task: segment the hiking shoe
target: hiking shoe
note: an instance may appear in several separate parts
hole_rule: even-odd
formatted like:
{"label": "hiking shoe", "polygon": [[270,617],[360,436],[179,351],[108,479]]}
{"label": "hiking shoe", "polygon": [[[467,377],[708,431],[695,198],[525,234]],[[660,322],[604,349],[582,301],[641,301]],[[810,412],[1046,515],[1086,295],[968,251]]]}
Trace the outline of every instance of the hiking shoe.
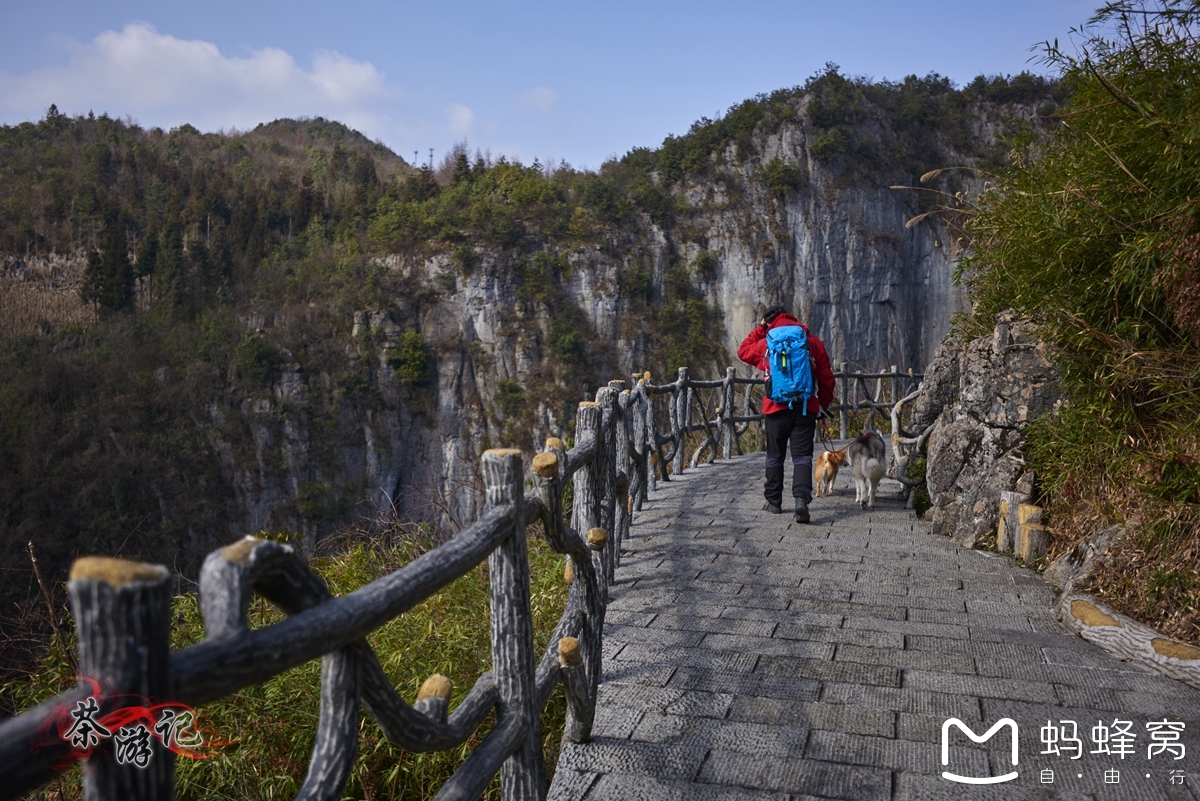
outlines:
{"label": "hiking shoe", "polygon": [[768,512],[772,514],[781,514],[783,510],[782,509],[781,505],[777,505],[771,504],[769,501],[764,505],[763,510]]}
{"label": "hiking shoe", "polygon": [[796,523],[801,523],[806,524],[810,522],[810,516],[807,503],[804,499],[797,498],[794,519]]}

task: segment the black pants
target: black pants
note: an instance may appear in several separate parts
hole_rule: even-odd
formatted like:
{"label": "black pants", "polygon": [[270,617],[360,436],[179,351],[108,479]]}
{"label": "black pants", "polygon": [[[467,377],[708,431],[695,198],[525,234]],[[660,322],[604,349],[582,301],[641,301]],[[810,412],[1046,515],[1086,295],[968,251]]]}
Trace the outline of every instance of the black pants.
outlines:
{"label": "black pants", "polygon": [[812,495],[812,461],[817,413],[801,414],[801,409],[789,409],[766,415],[765,421],[766,445],[766,477],[764,492],[766,500],[773,505],[782,506],[785,456],[790,441],[793,466],[792,496],[810,502]]}

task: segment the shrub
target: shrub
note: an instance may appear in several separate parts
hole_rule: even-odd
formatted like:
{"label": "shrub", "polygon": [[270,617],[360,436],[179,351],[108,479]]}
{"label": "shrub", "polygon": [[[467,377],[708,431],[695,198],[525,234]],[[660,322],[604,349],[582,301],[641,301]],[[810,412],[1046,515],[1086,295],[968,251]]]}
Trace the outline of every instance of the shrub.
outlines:
{"label": "shrub", "polygon": [[766,186],[773,197],[781,200],[785,198],[789,192],[799,189],[804,183],[806,177],[803,169],[800,165],[777,158],[772,159],[762,167],[757,176]]}
{"label": "shrub", "polygon": [[387,362],[404,384],[415,386],[423,385],[429,379],[431,350],[419,332],[410,328],[399,335],[396,348],[387,356]]}
{"label": "shrub", "polygon": [[515,381],[508,379],[500,379],[497,383],[495,398],[496,405],[507,419],[519,416],[525,403],[526,394],[524,389]]}
{"label": "shrub", "polygon": [[264,337],[253,331],[246,331],[236,347],[231,367],[233,375],[239,380],[251,386],[268,386],[273,381],[276,357],[272,349],[267,343]]}
{"label": "shrub", "polygon": [[715,252],[705,250],[700,252],[692,261],[691,265],[694,272],[705,282],[710,282],[716,279],[719,265],[719,258]]}

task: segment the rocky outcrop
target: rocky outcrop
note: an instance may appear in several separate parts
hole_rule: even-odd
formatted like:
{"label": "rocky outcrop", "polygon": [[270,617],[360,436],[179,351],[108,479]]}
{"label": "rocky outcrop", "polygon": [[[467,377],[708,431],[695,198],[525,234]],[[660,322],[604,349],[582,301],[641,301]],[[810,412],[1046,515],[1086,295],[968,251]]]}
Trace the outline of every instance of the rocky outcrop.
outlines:
{"label": "rocky outcrop", "polygon": [[929,441],[926,479],[933,508],[934,533],[949,536],[966,547],[973,547],[979,539],[995,529],[998,517],[1000,493],[1014,488],[1025,467],[1023,459],[1026,426],[1035,419],[1053,411],[1059,401],[1058,373],[1050,357],[1048,345],[1039,338],[1031,321],[1007,312],[998,315],[993,333],[960,346],[947,345],[927,370],[926,385],[930,388],[924,403],[917,408],[924,419],[937,418]]}

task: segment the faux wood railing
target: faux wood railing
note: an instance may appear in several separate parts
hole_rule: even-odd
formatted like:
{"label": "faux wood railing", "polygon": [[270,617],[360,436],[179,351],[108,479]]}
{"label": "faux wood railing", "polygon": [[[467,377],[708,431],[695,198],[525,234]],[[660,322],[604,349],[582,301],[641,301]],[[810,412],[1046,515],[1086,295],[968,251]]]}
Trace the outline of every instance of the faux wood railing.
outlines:
{"label": "faux wood railing", "polygon": [[[493,729],[439,791],[437,799],[476,799],[499,772],[503,799],[540,801],[547,793],[539,718],[556,684],[563,681],[568,708],[564,737],[578,743],[590,738],[601,665],[601,646],[607,595],[632,515],[658,480],[683,471],[688,433],[706,432],[690,463],[740,452],[740,438],[762,415],[750,414],[751,392],[763,379],[737,377],[732,367],[720,380],[693,380],[682,367],[675,382],[657,386],[635,375],[632,390],[615,380],[578,408],[573,449],[553,437],[531,463],[529,493],[520,450],[490,450],[481,457],[486,507],[483,517],[444,544],[347,596],[335,597],[289,545],[248,537],[208,555],[198,583],[206,640],[175,653],[169,652],[171,577],[166,567],[102,557],[80,558],[72,568],[68,589],[77,629],[79,671],[102,686],[100,716],[140,699],[160,699],[196,708],[318,657],[322,659],[319,722],[309,770],[297,799],[339,799],[356,758],[360,704],[390,740],[409,751],[430,752],[462,745],[494,710]],[[394,689],[364,637],[487,560],[490,575],[492,671],[485,672],[451,713],[449,679],[432,675],[411,706]],[[0,798],[18,798],[54,777],[56,769],[71,762],[71,746],[50,724],[97,691],[82,685],[0,725]],[[525,528],[540,519],[550,548],[569,557],[573,577],[566,606],[544,654],[535,663]],[[84,797],[90,801],[174,799],[174,754],[155,739],[149,765],[121,764],[103,749],[84,764]],[[289,614],[278,624],[251,630],[246,615],[254,592]],[[670,434],[659,435],[654,397],[666,396]],[[711,419],[698,392],[719,389],[718,405]],[[574,489],[570,525],[563,519],[562,496],[568,481]],[[835,405],[831,410],[886,407],[880,392],[864,406]],[[741,415],[733,414],[736,386],[745,385]],[[700,411],[699,422],[690,422],[693,406]],[[886,378],[909,378],[893,370]]]}
{"label": "faux wood railing", "polygon": [[[652,457],[652,464],[661,466],[647,476],[650,482],[668,479],[667,464],[676,472],[684,470],[686,434],[704,431],[704,438],[691,454],[690,466],[695,467],[701,459],[730,458],[735,452],[741,454],[740,439],[750,425],[764,421],[762,413],[751,413],[761,399],[761,392],[754,394],[754,388],[765,385],[765,379],[739,377],[733,367],[727,368],[725,379],[700,380],[689,378],[688,368],[679,368],[677,381],[653,386],[634,376],[638,391],[644,391],[644,398],[639,397],[639,402],[645,405],[647,437],[656,444],[656,450],[668,445],[672,447],[662,459]],[[924,375],[909,371],[902,373],[893,365],[888,372],[874,373],[850,370],[847,363],[842,363],[842,369],[834,372],[838,390],[838,401],[827,408],[828,413],[839,415],[839,435],[842,440],[848,438],[849,412],[865,410],[869,412],[867,427],[873,429],[876,414],[890,414],[892,437],[905,436],[899,426],[899,411],[904,402],[913,398]],[[670,395],[666,402],[670,433],[657,435],[650,399],[657,395]],[[697,391],[719,389],[711,412]],[[741,414],[736,413],[738,386],[744,386],[740,404]],[[698,422],[692,423],[693,412],[698,412]]]}

